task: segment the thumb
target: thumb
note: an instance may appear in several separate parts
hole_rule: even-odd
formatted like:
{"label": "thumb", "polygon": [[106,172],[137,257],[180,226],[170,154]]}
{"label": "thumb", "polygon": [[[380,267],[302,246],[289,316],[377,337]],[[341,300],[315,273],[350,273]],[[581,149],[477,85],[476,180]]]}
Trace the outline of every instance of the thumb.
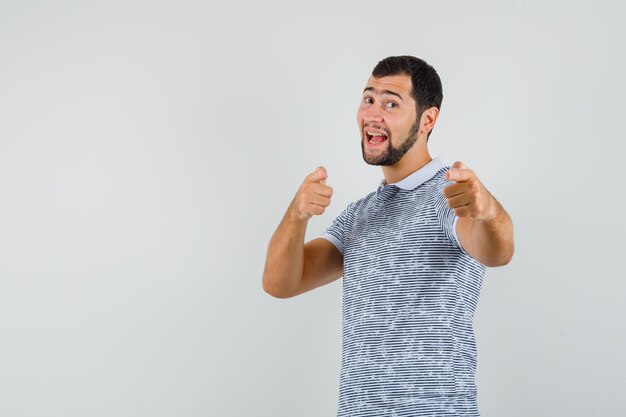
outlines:
{"label": "thumb", "polygon": [[468,170],[466,166],[460,161],[456,161],[449,170],[445,172],[445,178],[450,181],[454,181],[459,182],[467,181],[472,175],[471,170]]}
{"label": "thumb", "polygon": [[464,169],[467,167],[460,161],[455,161],[449,170],[444,174],[445,178],[449,180],[453,180],[452,177],[453,179],[455,172],[452,170],[459,169]]}
{"label": "thumb", "polygon": [[328,175],[324,167],[319,165],[309,177],[308,179],[312,182],[320,182],[325,184],[325,181]]}
{"label": "thumb", "polygon": [[452,168],[462,169],[466,169],[467,167],[460,161],[455,161],[453,165],[452,164]]}

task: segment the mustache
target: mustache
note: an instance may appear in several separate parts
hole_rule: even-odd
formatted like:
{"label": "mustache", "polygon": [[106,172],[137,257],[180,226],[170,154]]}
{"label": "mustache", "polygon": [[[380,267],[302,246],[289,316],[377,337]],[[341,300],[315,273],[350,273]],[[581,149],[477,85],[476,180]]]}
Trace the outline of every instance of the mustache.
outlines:
{"label": "mustache", "polygon": [[378,131],[382,132],[387,136],[389,137],[390,136],[390,132],[386,129],[378,125],[367,124],[369,125],[364,125],[363,130],[363,134],[369,128],[374,129]]}

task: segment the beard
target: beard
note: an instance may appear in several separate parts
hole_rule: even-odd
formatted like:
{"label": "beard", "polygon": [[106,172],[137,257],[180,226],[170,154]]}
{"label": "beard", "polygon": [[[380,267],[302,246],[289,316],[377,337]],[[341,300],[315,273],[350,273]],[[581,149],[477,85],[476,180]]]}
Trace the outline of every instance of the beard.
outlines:
{"label": "beard", "polygon": [[365,162],[370,165],[387,166],[396,164],[408,151],[415,143],[418,138],[418,131],[419,125],[416,123],[411,129],[408,135],[398,148],[393,147],[391,143],[391,136],[388,137],[386,148],[382,150],[382,152],[376,155],[366,155],[365,146],[365,141],[367,137],[361,140],[362,155]]}

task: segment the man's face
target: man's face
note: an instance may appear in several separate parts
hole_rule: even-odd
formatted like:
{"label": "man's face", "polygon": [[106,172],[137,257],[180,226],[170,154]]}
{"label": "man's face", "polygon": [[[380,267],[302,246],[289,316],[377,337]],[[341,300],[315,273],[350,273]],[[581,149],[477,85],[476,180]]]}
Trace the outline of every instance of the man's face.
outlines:
{"label": "man's face", "polygon": [[[376,78],[371,76],[365,88],[357,114],[357,121],[361,134],[361,145],[363,158],[369,165],[395,165],[413,145],[417,141],[419,124],[417,120],[415,100],[410,95],[412,87],[411,78],[405,74]],[[375,136],[379,134],[383,136]]]}

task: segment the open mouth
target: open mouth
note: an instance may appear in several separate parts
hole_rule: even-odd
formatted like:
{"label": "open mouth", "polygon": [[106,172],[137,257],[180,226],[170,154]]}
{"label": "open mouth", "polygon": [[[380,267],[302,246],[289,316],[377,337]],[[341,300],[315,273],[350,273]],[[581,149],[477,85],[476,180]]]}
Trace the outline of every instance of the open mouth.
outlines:
{"label": "open mouth", "polygon": [[379,145],[385,142],[388,138],[385,134],[376,132],[370,132],[366,131],[365,133],[367,142],[370,144],[375,145]]}

